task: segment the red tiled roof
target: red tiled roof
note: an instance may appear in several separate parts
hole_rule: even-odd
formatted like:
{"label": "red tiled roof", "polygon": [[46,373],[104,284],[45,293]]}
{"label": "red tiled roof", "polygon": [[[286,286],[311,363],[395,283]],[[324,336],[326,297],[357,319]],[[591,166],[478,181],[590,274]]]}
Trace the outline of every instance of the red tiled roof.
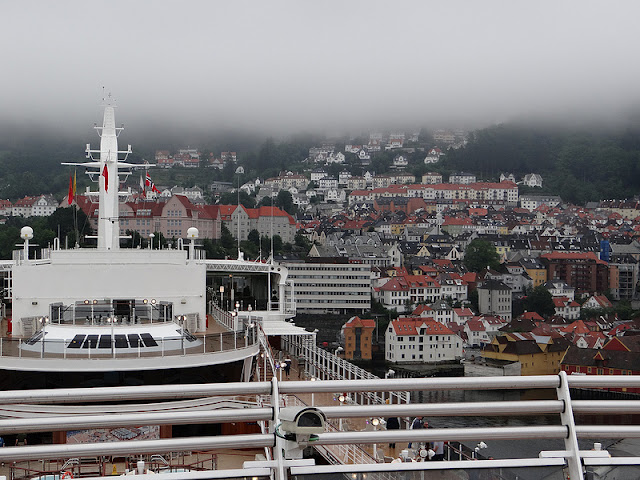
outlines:
{"label": "red tiled roof", "polygon": [[419,329],[424,325],[428,334],[440,334],[449,335],[454,334],[448,327],[432,319],[402,317],[391,322],[395,335],[416,335],[419,333]]}
{"label": "red tiled roof", "polygon": [[587,327],[582,320],[578,320],[561,329],[562,332],[567,333],[573,333],[577,335],[584,335],[589,333],[590,331]]}
{"label": "red tiled roof", "polygon": [[367,328],[375,328],[376,324],[374,319],[360,319],[357,315],[348,321],[344,326],[346,328],[353,328],[361,326]]}
{"label": "red tiled roof", "polygon": [[554,251],[551,253],[542,254],[540,257],[550,260],[592,260],[596,262],[596,263],[608,265],[606,261],[600,260],[594,252],[566,252]]}

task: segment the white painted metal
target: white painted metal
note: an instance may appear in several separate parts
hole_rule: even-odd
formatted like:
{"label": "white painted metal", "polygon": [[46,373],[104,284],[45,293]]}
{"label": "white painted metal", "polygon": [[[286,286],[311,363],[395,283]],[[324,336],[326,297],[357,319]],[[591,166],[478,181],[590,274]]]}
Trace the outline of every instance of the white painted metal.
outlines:
{"label": "white painted metal", "polygon": [[550,459],[541,459],[533,458],[531,459],[487,460],[477,460],[472,463],[468,461],[428,462],[388,463],[380,463],[359,465],[355,464],[347,465],[336,465],[326,466],[320,465],[312,467],[305,466],[297,467],[291,467],[291,473],[294,475],[306,475],[334,473],[379,472],[409,471],[450,469],[454,470],[465,469],[512,468],[554,466],[560,466],[564,465],[564,461],[558,458]]}
{"label": "white painted metal", "polygon": [[[574,425],[573,414],[577,412],[637,413],[638,401],[621,401],[619,409],[614,408],[616,401],[596,401],[593,408],[581,401],[572,402],[568,388],[570,381],[564,374],[544,377],[388,379],[357,380],[349,381],[279,382],[275,376],[268,382],[202,385],[127,387],[57,391],[0,392],[0,403],[6,405],[13,402],[28,403],[40,402],[55,403],[161,399],[206,397],[212,395],[272,395],[272,408],[235,409],[231,414],[203,415],[202,421],[225,421],[235,416],[239,420],[250,418],[266,419],[273,408],[275,425],[277,424],[280,393],[285,389],[288,393],[335,392],[391,391],[399,388],[405,391],[444,389],[472,389],[557,388],[558,400],[534,401],[481,402],[456,404],[343,406],[322,408],[328,418],[413,415],[419,412],[425,415],[467,414],[485,415],[554,414],[561,419],[558,425],[479,428],[445,428],[414,431],[407,430],[346,432],[331,431],[319,434],[311,443],[323,451],[335,446],[413,441],[456,440],[487,440],[567,439],[564,451],[543,453],[539,458],[460,462],[381,464],[345,455],[345,459],[366,462],[348,466],[312,467],[298,466],[287,469],[280,444],[274,451],[272,473],[279,480],[285,478],[286,473],[361,472],[463,468],[509,468],[550,465],[567,467],[572,478],[582,478],[583,465],[640,465],[639,457],[629,457],[619,460],[601,457],[607,452],[589,453],[578,451],[577,438],[640,438],[640,425]],[[184,438],[163,440],[76,445],[55,445],[20,447],[0,449],[0,460],[39,459],[79,456],[116,455],[126,452],[150,453],[204,449],[237,448],[251,446],[273,448],[279,441],[272,430],[270,434]],[[590,388],[605,387],[611,384],[619,385],[622,377],[603,377],[590,383]],[[135,425],[144,417],[128,414],[114,420],[117,425],[130,421]],[[104,420],[95,416],[85,418],[89,426],[94,422],[110,422],[109,415],[104,415]],[[147,419],[167,420],[167,416],[153,413]],[[9,420],[0,423],[0,434],[11,425]],[[193,417],[179,413],[175,418],[191,421]],[[53,419],[43,421],[40,428],[47,429]],[[82,417],[78,417],[77,425],[82,427]],[[182,478],[195,478],[184,472]],[[19,426],[28,426],[21,419]]]}
{"label": "white painted metal", "polygon": [[618,414],[627,413],[636,413],[640,412],[640,400],[573,400],[572,405],[574,413],[585,414],[608,413],[614,413]]}
{"label": "white painted metal", "polygon": [[[166,473],[159,473],[137,474],[134,476],[135,480],[181,480],[187,478],[194,480],[198,480],[226,478],[269,478],[272,469],[265,467],[250,467],[246,468],[233,470],[213,470]],[[82,476],[83,480],[114,480],[113,476],[88,477]]]}
{"label": "white painted metal", "polygon": [[327,418],[344,418],[367,417],[396,416],[477,416],[479,411],[489,416],[512,416],[538,414],[559,414],[564,407],[564,403],[557,400],[548,400],[544,401],[509,401],[493,402],[410,404],[390,405],[363,405],[327,406],[321,407]]}
{"label": "white painted metal", "polygon": [[46,459],[80,457],[91,457],[103,455],[126,456],[133,452],[140,453],[159,453],[179,451],[204,450],[210,450],[228,448],[245,448],[249,445],[256,448],[260,448],[265,446],[274,447],[274,435],[254,434],[252,435],[233,435],[209,437],[196,437],[155,440],[144,440],[132,442],[109,442],[86,444],[40,445],[16,447],[0,449],[0,461],[4,462],[31,459]]}
{"label": "white painted metal", "polygon": [[54,431],[65,431],[80,428],[84,429],[91,428],[111,428],[135,424],[144,425],[166,425],[220,423],[228,423],[240,421],[247,422],[261,420],[271,420],[273,416],[272,408],[245,408],[243,409],[230,409],[207,411],[173,411],[150,413],[132,413],[124,414],[56,416],[46,417],[0,419],[0,432],[7,433]]}
{"label": "white painted metal", "polygon": [[576,434],[576,427],[571,403],[571,399],[566,372],[562,371],[558,374],[561,382],[556,391],[558,397],[564,404],[564,408],[560,414],[561,422],[568,429],[564,438],[565,447],[568,453],[566,458],[570,477],[579,478],[582,474],[581,462],[579,454],[579,449],[578,440]]}

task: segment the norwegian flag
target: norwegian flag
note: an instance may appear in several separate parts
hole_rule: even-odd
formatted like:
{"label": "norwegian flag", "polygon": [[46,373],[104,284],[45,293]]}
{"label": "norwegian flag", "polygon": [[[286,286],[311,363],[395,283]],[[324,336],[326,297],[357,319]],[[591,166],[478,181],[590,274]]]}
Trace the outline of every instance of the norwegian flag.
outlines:
{"label": "norwegian flag", "polygon": [[157,188],[153,182],[148,172],[146,174],[146,179],[145,183],[146,187],[150,189],[153,192],[160,193],[159,189],[157,189]]}

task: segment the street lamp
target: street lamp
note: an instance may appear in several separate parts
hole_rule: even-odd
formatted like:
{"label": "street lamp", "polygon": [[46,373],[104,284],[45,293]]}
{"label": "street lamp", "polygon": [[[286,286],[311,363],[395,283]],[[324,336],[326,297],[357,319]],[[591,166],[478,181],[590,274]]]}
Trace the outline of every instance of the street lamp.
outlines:
{"label": "street lamp", "polygon": [[[380,419],[378,418],[372,418],[371,420],[371,424],[373,427],[373,431],[375,432],[376,431],[376,427],[380,424]],[[373,456],[377,463],[377,443],[378,442],[374,441],[373,446]]]}
{"label": "street lamp", "polygon": [[[390,369],[385,373],[385,377],[383,378],[387,379],[391,377],[394,377],[396,372],[392,369]],[[385,401],[385,392],[382,392],[382,402],[384,405]],[[389,392],[389,402],[391,403],[392,394],[393,393]]]}
{"label": "street lamp", "polygon": [[222,284],[219,288],[220,295],[219,302],[219,306],[222,310],[224,308],[223,304],[224,300],[224,287]]}
{"label": "street lamp", "polygon": [[[343,405],[346,399],[343,393],[338,397],[339,403],[340,401],[340,406],[344,406]],[[342,415],[339,419],[339,431],[342,431],[343,421]]]}
{"label": "street lamp", "polygon": [[[315,404],[315,392],[312,391],[311,394],[311,406],[314,406]],[[311,377],[310,380],[311,381],[315,381],[318,380],[314,377]]]}

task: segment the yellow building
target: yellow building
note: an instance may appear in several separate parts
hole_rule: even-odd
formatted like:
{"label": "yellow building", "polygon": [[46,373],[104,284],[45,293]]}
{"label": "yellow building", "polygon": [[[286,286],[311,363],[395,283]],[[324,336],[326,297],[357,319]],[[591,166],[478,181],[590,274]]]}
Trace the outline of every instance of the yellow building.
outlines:
{"label": "yellow building", "polygon": [[547,270],[543,263],[539,259],[536,258],[524,259],[519,262],[533,281],[533,288],[543,284],[547,281]]}
{"label": "yellow building", "polygon": [[509,228],[507,224],[504,223],[497,226],[497,234],[500,235],[507,235],[511,232],[509,232]]}
{"label": "yellow building", "polygon": [[399,236],[403,234],[405,227],[404,223],[393,223],[393,221],[390,225],[390,231],[392,235],[394,235]]}
{"label": "yellow building", "polygon": [[521,375],[545,375],[558,374],[561,368],[560,364],[569,346],[568,342],[563,339],[553,339],[549,337],[541,337],[549,339],[547,343],[537,343],[534,336],[529,332],[508,333],[495,337],[490,344],[485,347],[482,353],[483,358],[513,362],[519,362],[521,366]]}

